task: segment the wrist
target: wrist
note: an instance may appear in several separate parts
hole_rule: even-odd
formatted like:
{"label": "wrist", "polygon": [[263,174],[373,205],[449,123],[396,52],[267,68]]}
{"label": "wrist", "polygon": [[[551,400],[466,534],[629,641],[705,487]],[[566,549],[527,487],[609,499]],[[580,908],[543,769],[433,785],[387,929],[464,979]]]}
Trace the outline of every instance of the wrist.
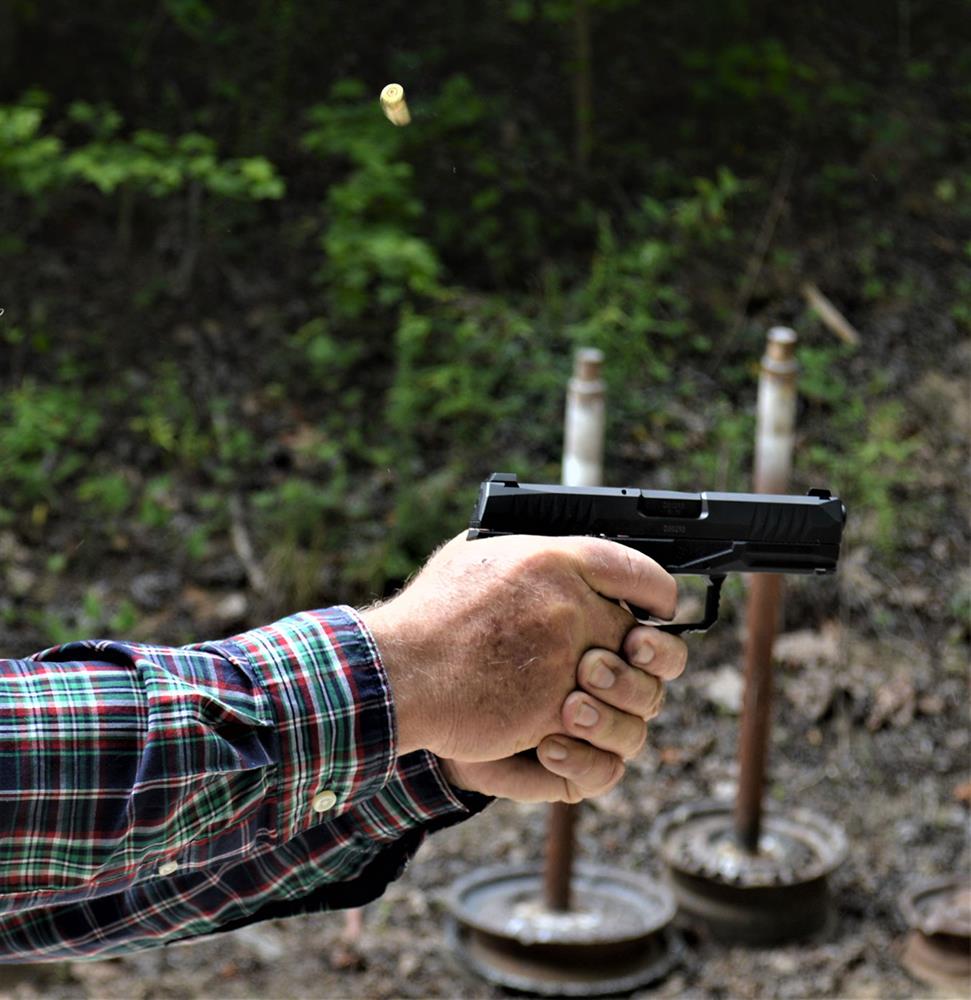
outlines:
{"label": "wrist", "polygon": [[440,772],[449,785],[455,788],[467,791],[474,790],[468,784],[464,782],[460,770],[453,761],[445,758],[436,757]]}
{"label": "wrist", "polygon": [[422,673],[420,663],[416,662],[408,641],[386,611],[387,605],[377,605],[358,613],[371,635],[375,645],[391,691],[396,723],[396,753],[399,757],[421,749],[431,749],[432,740],[429,735],[426,714],[426,705],[421,692]]}

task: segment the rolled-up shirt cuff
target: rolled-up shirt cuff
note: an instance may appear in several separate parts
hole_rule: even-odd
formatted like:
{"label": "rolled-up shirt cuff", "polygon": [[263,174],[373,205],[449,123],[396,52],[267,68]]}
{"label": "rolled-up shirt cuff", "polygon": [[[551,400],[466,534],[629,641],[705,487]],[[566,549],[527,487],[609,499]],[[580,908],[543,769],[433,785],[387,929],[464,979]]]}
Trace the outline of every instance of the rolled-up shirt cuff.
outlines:
{"label": "rolled-up shirt cuff", "polygon": [[449,784],[442,773],[438,759],[427,751],[419,750],[398,759],[389,783],[373,798],[359,806],[358,812],[370,836],[375,840],[390,841],[396,839],[408,827],[440,828],[465,819],[479,812],[493,800],[489,797],[455,788]]}

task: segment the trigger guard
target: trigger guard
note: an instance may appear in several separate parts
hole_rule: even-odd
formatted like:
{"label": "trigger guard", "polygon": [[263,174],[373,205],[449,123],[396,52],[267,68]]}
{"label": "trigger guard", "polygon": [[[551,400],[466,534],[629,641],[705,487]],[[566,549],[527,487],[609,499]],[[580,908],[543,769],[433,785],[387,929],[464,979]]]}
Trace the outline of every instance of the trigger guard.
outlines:
{"label": "trigger guard", "polygon": [[703,620],[695,622],[673,623],[660,620],[653,617],[650,612],[628,602],[624,602],[628,609],[641,624],[649,625],[670,634],[680,635],[686,632],[705,632],[717,621],[720,602],[720,594],[725,575],[710,576],[706,596]]}

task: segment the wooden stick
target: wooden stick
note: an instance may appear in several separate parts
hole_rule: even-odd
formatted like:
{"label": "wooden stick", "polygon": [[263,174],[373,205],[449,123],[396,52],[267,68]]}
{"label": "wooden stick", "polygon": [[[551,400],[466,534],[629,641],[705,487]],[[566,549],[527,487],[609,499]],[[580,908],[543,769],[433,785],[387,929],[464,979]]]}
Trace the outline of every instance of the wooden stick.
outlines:
{"label": "wooden stick", "polygon": [[243,504],[238,494],[230,494],[228,506],[230,517],[231,538],[235,552],[243,565],[250,586],[254,593],[261,595],[267,591],[267,578],[257,558],[247,529]]}
{"label": "wooden stick", "polygon": [[802,287],[803,294],[808,304],[816,313],[823,324],[840,339],[851,346],[856,347],[860,345],[860,334],[813,282],[805,282]]}

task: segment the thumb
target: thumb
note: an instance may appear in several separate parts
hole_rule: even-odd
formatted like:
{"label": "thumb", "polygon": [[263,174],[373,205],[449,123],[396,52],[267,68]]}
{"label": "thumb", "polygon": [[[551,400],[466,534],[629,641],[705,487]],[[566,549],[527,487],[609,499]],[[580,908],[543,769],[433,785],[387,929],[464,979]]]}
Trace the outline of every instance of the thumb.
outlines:
{"label": "thumb", "polygon": [[561,545],[571,551],[581,576],[590,587],[605,597],[621,600],[644,609],[663,619],[673,618],[677,608],[677,584],[674,578],[654,560],[639,551],[617,542],[591,537],[559,539]]}

